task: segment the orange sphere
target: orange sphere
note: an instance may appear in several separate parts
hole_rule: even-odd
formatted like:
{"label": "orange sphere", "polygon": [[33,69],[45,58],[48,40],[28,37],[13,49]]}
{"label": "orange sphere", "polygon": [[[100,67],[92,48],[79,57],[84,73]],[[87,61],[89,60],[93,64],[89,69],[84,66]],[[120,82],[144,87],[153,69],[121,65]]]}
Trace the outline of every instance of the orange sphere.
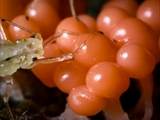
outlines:
{"label": "orange sphere", "polygon": [[143,78],[151,74],[154,69],[156,64],[154,56],[147,50],[143,47],[138,44],[128,44],[123,46],[122,46],[118,52],[117,55],[117,62],[126,72],[131,78]]}
{"label": "orange sphere", "polygon": [[102,10],[108,7],[117,7],[122,9],[129,13],[131,16],[135,17],[136,16],[136,12],[138,8],[138,2],[137,4],[136,0],[109,0],[111,1],[107,1],[104,5],[102,9]]}
{"label": "orange sphere", "polygon": [[90,92],[94,92],[93,93],[100,96],[109,98],[118,97],[124,92],[128,89],[130,81],[129,77],[127,75],[118,64],[109,62],[101,62],[97,64],[90,68],[87,74],[86,79],[86,84]]}
{"label": "orange sphere", "polygon": [[96,25],[96,20],[94,18],[87,14],[81,14],[77,16],[88,28],[89,32],[92,32],[97,30]]}
{"label": "orange sphere", "polygon": [[32,7],[32,3],[29,4],[26,9],[26,15],[30,18],[31,18],[39,25],[41,33],[43,38],[46,39],[52,35],[53,35],[57,26],[60,21],[60,17],[59,16],[52,6],[46,1],[37,1],[36,3],[35,1],[35,5],[34,3]]}
{"label": "orange sphere", "polygon": [[[39,26],[35,23],[35,21],[29,18],[28,18],[23,14],[24,15],[20,15],[16,17],[12,20],[12,22],[22,26],[23,27],[36,32],[40,32]],[[11,41],[16,41],[14,40],[19,39],[30,38],[28,37],[34,36],[32,34],[27,32],[27,31],[21,29],[13,25],[10,25],[9,27],[9,31],[12,38]]]}
{"label": "orange sphere", "polygon": [[[56,68],[56,66],[57,68],[59,64],[62,64],[60,63],[52,63],[50,64],[42,64],[36,65],[36,66],[32,68],[32,72],[40,79],[42,83],[48,87],[55,87],[55,84],[53,78],[54,72]],[[58,49],[56,44],[51,44],[47,46],[44,49],[44,55],[41,57],[45,58],[50,57],[55,57],[61,55],[61,53]]]}
{"label": "orange sphere", "polygon": [[[88,32],[88,28],[87,27],[83,22],[76,19],[72,17],[70,17],[63,19],[58,25],[56,31],[56,33],[60,32],[64,30],[72,33],[73,32],[79,34],[86,33]],[[77,40],[77,36],[75,35],[71,35],[67,33],[65,33],[57,39],[57,44],[58,44],[60,49],[64,52],[71,52],[73,47],[73,45],[76,41]]]}
{"label": "orange sphere", "polygon": [[159,57],[158,39],[158,37],[152,29],[146,24],[140,20],[136,18],[126,18],[119,22],[112,30],[110,34],[110,39],[114,41],[114,42],[117,46],[121,47],[125,44],[131,43],[135,43],[140,45],[144,47],[151,52],[154,56],[156,60],[156,63],[158,63],[160,58]]}
{"label": "orange sphere", "polygon": [[68,60],[70,61],[66,61],[62,63],[62,64],[58,66],[54,73],[54,81],[57,87],[62,91],[69,94],[69,93],[72,89],[82,85],[85,85],[85,79],[88,69],[76,61],[74,60]]}
{"label": "orange sphere", "polygon": [[158,0],[147,0],[143,2],[139,7],[137,13],[137,18],[138,18],[149,25],[159,36],[160,34],[160,1]]}
{"label": "orange sphere", "polygon": [[110,35],[110,31],[115,27],[118,22],[130,16],[126,11],[120,8],[114,7],[108,7],[104,9],[103,9],[100,13],[97,18],[97,28],[100,32],[101,30],[108,38]]}
{"label": "orange sphere", "polygon": [[106,105],[107,104],[107,100],[104,98],[96,95],[90,92],[89,91],[86,86],[79,86],[79,87],[72,89],[72,90],[69,94],[68,101],[69,105],[74,112],[80,115],[87,116],[91,116],[95,115],[101,111]]}
{"label": "orange sphere", "polygon": [[74,51],[85,42],[86,42],[84,46],[81,48],[80,48],[78,52],[75,56],[75,60],[76,60],[88,68],[89,68],[96,64],[100,62],[106,61],[115,62],[116,60],[116,54],[118,50],[116,46],[106,37],[102,34],[98,32],[93,32],[95,33],[88,34],[84,34],[80,35],[75,44],[72,51]]}

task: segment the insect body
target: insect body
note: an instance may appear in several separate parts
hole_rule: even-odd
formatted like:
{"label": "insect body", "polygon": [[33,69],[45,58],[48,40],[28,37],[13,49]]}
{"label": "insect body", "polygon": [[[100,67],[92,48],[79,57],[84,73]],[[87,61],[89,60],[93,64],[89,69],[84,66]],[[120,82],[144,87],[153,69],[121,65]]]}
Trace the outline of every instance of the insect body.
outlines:
{"label": "insect body", "polygon": [[[62,31],[58,34],[54,36],[54,35],[49,38],[46,43],[43,44],[43,40],[40,34],[27,29],[19,25],[6,20],[2,18],[0,18],[0,21],[5,22],[9,24],[13,25],[20,28],[21,29],[32,34],[33,36],[27,39],[23,39],[17,40],[13,43],[8,40],[4,39],[0,40],[0,76],[4,78],[6,82],[7,86],[6,85],[6,90],[4,94],[3,100],[8,110],[10,118],[10,120],[14,120],[12,113],[8,104],[8,102],[12,88],[13,84],[13,79],[12,74],[16,72],[19,68],[29,69],[38,64],[47,64],[56,62],[60,62],[65,60],[69,60],[73,58],[77,52],[81,49],[84,44],[83,44],[72,53],[70,53],[54,57],[44,58],[40,58],[42,59],[38,58],[43,55],[44,52],[43,47],[44,47],[53,42],[59,37],[65,33],[72,35],[79,35],[79,34],[72,32],[66,31]],[[6,36],[2,34],[5,34],[2,29],[2,27],[0,27],[0,37],[4,36]]]}
{"label": "insect body", "polygon": [[7,40],[0,40],[0,76],[5,77],[3,76],[11,75],[15,72],[20,68],[24,68],[25,69],[30,68],[30,66],[33,62],[34,58],[37,58],[43,55],[44,51],[43,50],[43,43],[42,45],[43,40],[40,34],[38,33],[37,33],[34,38],[23,39],[17,40],[13,43]]}

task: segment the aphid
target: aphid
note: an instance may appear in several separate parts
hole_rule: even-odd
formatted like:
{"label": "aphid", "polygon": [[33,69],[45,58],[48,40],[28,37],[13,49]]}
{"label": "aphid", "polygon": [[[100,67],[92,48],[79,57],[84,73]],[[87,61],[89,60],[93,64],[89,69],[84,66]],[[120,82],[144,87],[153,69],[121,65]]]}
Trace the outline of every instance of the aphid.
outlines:
{"label": "aphid", "polygon": [[44,51],[43,52],[43,47],[53,42],[64,33],[71,34],[69,35],[74,35],[78,36],[79,34],[74,32],[68,31],[63,31],[50,37],[45,43],[44,45],[43,42],[43,38],[42,38],[40,33],[37,33],[27,29],[19,25],[6,20],[2,18],[0,18],[0,21],[13,25],[19,28],[32,34],[33,36],[27,39],[23,39],[17,40],[13,43],[1,36],[3,39],[0,40],[0,76],[5,78],[6,84],[7,84],[5,93],[3,99],[3,100],[5,104],[8,109],[10,116],[10,118],[14,120],[14,118],[9,107],[8,102],[13,84],[13,81],[12,74],[16,72],[18,68],[29,69],[38,64],[46,64],[68,60],[72,59],[76,54],[86,43],[86,41],[78,48],[72,53],[65,54],[57,57],[43,58],[38,58],[41,57],[43,55]]}

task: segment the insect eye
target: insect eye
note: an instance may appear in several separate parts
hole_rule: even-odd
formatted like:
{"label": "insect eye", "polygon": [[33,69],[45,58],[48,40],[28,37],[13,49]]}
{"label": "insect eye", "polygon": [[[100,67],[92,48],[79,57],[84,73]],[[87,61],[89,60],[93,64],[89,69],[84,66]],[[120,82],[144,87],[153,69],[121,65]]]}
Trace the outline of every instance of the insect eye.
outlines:
{"label": "insect eye", "polygon": [[31,36],[29,37],[31,38],[35,38],[35,35]]}
{"label": "insect eye", "polygon": [[113,39],[111,39],[115,42],[119,42],[117,40]]}
{"label": "insect eye", "polygon": [[105,34],[101,31],[96,31],[99,33],[103,35]]}
{"label": "insect eye", "polygon": [[11,57],[7,58],[4,60],[7,61],[11,59]]}
{"label": "insect eye", "polygon": [[37,57],[32,58],[33,61],[36,61],[37,59]]}

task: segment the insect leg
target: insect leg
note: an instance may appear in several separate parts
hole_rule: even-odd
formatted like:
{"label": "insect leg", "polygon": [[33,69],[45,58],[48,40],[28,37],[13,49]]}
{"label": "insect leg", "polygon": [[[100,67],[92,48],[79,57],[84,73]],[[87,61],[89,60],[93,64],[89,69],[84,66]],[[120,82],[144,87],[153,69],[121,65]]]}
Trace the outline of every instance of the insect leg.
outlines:
{"label": "insect leg", "polygon": [[4,32],[4,30],[1,24],[1,21],[0,24],[0,39],[8,40],[7,39],[7,38]]}
{"label": "insect leg", "polygon": [[4,22],[17,27],[27,32],[33,34],[31,35],[36,35],[37,33],[26,28],[15,23],[14,23],[2,18],[0,18],[0,21]]}
{"label": "insect leg", "polygon": [[[72,59],[81,49],[84,45],[85,46],[88,40],[92,39],[92,38],[94,35],[92,32],[85,41],[72,53],[68,53],[60,56],[52,57],[45,58],[37,59],[34,61],[33,62],[33,63],[28,67],[31,68],[37,65],[38,64],[48,64],[52,63],[59,62]],[[95,31],[94,33],[96,33]]]}
{"label": "insect leg", "polygon": [[34,61],[33,62],[29,67],[30,68],[31,68],[39,64],[48,64],[52,63],[59,62],[72,59],[74,55],[71,53],[67,53],[69,54],[60,55],[62,56],[51,57],[38,59]]}
{"label": "insect leg", "polygon": [[6,85],[6,90],[4,95],[3,100],[6,106],[6,107],[8,110],[10,116],[10,120],[14,120],[14,118],[12,114],[11,110],[8,103],[10,95],[13,85],[13,77],[11,76],[5,76],[4,78],[6,82],[7,86]]}
{"label": "insect leg", "polygon": [[[10,118],[10,120],[14,120],[14,118],[12,114],[11,110],[8,103],[9,99],[13,84],[13,77],[11,76],[5,76],[4,78],[6,82],[6,88],[3,99],[5,105],[8,111]],[[1,24],[1,22],[0,23],[0,39],[5,40],[7,40],[7,38],[3,28]],[[0,20],[1,21],[1,17]]]}
{"label": "insect leg", "polygon": [[61,31],[60,31],[55,34],[47,39],[43,42],[43,47],[45,47],[50,44],[54,42],[55,40],[56,42],[56,39],[60,37],[64,34],[66,34],[78,36],[79,34],[76,32],[64,30],[63,30]]}

